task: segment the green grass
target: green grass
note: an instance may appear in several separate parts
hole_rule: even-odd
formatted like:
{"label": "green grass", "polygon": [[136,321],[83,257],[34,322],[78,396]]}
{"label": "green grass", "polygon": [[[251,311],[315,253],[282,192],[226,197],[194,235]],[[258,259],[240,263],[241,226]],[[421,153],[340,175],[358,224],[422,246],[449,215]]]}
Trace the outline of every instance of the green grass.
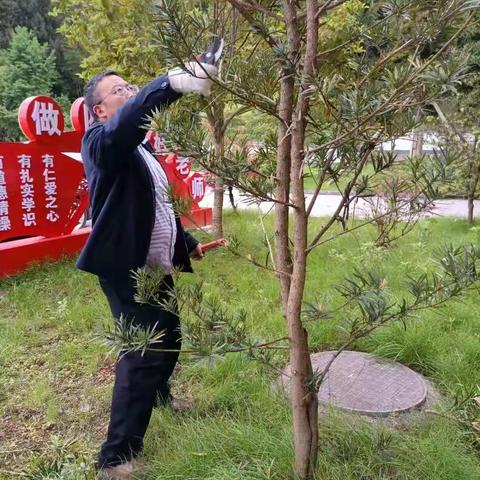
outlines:
{"label": "green grass", "polygon": [[[72,480],[93,478],[91,465],[106,428],[112,383],[111,367],[113,360],[94,337],[104,320],[109,317],[109,309],[94,277],[76,270],[71,259],[53,265],[37,267],[20,276],[0,282],[0,478],[58,478]],[[250,480],[291,478],[292,452],[289,400],[273,386],[277,372],[240,354],[230,354],[222,361],[204,363],[183,355],[181,369],[174,382],[175,393],[195,399],[194,411],[177,416],[166,410],[155,410],[146,439],[144,458],[150,468],[144,479]],[[467,480],[480,478],[478,448],[471,430],[451,416],[426,415],[396,429],[331,411],[321,416],[318,480]],[[355,348],[398,360],[431,378],[448,403],[477,394],[480,383],[480,325],[478,292],[472,292],[464,299],[435,312],[424,312],[405,326],[393,325],[356,344]],[[460,221],[435,219],[422,222],[415,231],[387,251],[373,247],[375,232],[368,228],[328,243],[314,251],[309,263],[306,300],[318,300],[333,308],[341,303],[334,287],[355,267],[377,267],[384,274],[393,295],[401,298],[406,274],[433,269],[432,254],[441,243],[480,243],[480,229]],[[196,266],[197,277],[204,280],[206,290],[227,300],[233,306],[247,309],[249,330],[258,338],[269,339],[284,335],[284,324],[280,309],[277,282],[270,274],[224,252],[215,250]],[[262,228],[255,215],[226,213],[226,230],[240,238],[242,250],[264,259]],[[345,309],[330,320],[308,326],[313,350],[335,347],[342,343]],[[278,353],[272,360],[277,367],[287,363],[286,354]]]}

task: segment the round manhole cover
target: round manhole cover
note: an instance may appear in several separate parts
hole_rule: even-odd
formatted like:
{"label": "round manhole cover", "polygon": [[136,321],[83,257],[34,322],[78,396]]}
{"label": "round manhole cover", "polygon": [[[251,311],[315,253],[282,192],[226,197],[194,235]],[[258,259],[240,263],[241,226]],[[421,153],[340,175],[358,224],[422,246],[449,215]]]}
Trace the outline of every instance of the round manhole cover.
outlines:
{"label": "round manhole cover", "polygon": [[[344,351],[335,359],[319,390],[319,402],[326,404],[332,404],[342,409],[363,414],[375,416],[385,416],[395,413],[405,412],[422,405],[427,397],[427,385],[421,376],[410,369],[396,362],[383,359],[362,352]],[[331,351],[326,351],[311,355],[313,370],[321,372],[330,360],[335,352]],[[283,383],[288,386],[290,375],[290,367],[286,367],[282,379]]]}

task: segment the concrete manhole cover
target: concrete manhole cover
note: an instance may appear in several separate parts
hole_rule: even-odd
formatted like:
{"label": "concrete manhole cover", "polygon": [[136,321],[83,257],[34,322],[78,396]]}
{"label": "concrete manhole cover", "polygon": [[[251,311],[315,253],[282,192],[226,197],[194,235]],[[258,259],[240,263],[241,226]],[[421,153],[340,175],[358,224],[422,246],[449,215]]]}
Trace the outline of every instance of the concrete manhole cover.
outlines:
{"label": "concrete manhole cover", "polygon": [[[395,413],[405,412],[421,406],[427,400],[427,385],[421,376],[410,369],[396,362],[383,359],[362,352],[344,351],[336,358],[319,390],[319,402],[326,404],[330,404],[345,410],[373,416],[385,416]],[[335,352],[326,351],[311,355],[314,370],[322,371]],[[286,367],[282,380],[283,384],[288,387],[290,372],[290,367]]]}

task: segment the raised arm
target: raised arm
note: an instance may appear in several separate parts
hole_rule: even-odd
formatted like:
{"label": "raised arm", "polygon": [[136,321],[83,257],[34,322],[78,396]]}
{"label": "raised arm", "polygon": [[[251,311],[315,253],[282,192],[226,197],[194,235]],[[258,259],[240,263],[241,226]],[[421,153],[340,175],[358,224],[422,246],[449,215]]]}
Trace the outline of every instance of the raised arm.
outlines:
{"label": "raised arm", "polygon": [[83,142],[83,147],[88,150],[88,156],[97,167],[105,169],[120,167],[123,161],[127,161],[129,157],[128,153],[132,152],[144,139],[146,132],[144,126],[147,122],[147,118],[155,109],[168,105],[180,97],[181,93],[175,91],[171,88],[168,76],[161,76],[151,82],[139,91],[137,95],[131,98],[107,121],[95,124],[86,132]]}
{"label": "raised arm", "polygon": [[167,75],[156,78],[127,101],[110,117],[92,125],[86,133],[83,140],[82,151],[88,162],[92,162],[96,167],[107,170],[119,168],[132,156],[128,155],[143,141],[146,132],[144,126],[147,122],[147,118],[154,110],[168,105],[177,99],[184,93],[196,92],[208,96],[211,84],[210,75],[215,75],[217,70],[213,65],[193,63],[186,64],[186,69],[173,69]]}

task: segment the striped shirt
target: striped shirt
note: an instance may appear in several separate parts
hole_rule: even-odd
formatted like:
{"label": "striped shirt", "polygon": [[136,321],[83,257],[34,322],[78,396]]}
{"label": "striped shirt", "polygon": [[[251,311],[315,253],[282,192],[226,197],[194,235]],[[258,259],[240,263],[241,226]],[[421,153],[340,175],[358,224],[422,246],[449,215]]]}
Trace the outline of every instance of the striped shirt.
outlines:
{"label": "striped shirt", "polygon": [[147,266],[157,266],[161,267],[165,274],[169,274],[173,272],[173,264],[172,262],[177,231],[174,211],[168,194],[169,182],[161,164],[155,158],[143,145],[139,145],[137,149],[144,159],[152,177],[155,189],[155,222],[152,232],[149,250],[146,262]]}

